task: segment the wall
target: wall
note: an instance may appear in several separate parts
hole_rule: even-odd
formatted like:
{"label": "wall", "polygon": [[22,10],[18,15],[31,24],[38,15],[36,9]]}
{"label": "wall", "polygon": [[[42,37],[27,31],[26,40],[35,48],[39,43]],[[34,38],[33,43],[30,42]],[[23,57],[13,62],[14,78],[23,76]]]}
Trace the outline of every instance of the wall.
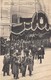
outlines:
{"label": "wall", "polygon": [[[35,6],[35,0],[0,0],[0,38],[1,36],[5,37],[6,36],[10,35],[10,24],[11,24],[11,15],[16,13],[16,12],[17,16],[22,16],[22,17],[32,17],[35,11],[35,8],[36,8],[36,12],[38,7],[41,7],[38,4],[36,4],[38,7]],[[49,24],[51,24],[51,0],[39,0],[42,6],[43,11],[45,11],[48,17],[49,20]],[[2,14],[1,14],[2,11]],[[1,8],[1,7],[3,7]],[[5,25],[7,25],[5,26]],[[37,0],[36,0],[37,1]],[[13,3],[12,3],[13,2]],[[37,3],[37,2],[36,2]],[[45,5],[45,6],[44,6]],[[9,25],[9,26],[8,26]],[[6,27],[7,26],[7,27]]]}

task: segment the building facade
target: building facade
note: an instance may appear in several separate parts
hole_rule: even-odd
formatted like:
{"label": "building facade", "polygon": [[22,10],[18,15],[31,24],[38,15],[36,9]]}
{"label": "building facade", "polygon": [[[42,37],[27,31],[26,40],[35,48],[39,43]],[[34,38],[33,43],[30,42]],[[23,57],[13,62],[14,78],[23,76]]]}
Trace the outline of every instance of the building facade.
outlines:
{"label": "building facade", "polygon": [[[17,16],[18,21],[17,21],[19,23],[20,22],[19,17],[29,18],[29,17],[32,17],[35,12],[35,11],[38,11],[39,9],[43,9],[44,12],[46,10],[46,13],[49,19],[49,23],[51,23],[51,18],[50,17],[51,17],[51,14],[50,14],[51,12],[50,12],[51,10],[50,10],[50,6],[51,6],[50,1],[48,2],[48,0],[44,0],[43,2],[42,0],[39,0],[39,2],[38,2],[38,0],[27,0],[25,1],[25,0],[10,0],[8,1],[8,0],[0,0],[0,37],[3,37],[6,38],[10,36],[11,26],[12,25],[12,16],[15,15]],[[41,2],[39,3],[39,2]],[[46,5],[44,6],[44,5]],[[47,6],[49,6],[47,7]],[[41,4],[40,4],[41,3]],[[51,27],[50,28],[51,28]]]}

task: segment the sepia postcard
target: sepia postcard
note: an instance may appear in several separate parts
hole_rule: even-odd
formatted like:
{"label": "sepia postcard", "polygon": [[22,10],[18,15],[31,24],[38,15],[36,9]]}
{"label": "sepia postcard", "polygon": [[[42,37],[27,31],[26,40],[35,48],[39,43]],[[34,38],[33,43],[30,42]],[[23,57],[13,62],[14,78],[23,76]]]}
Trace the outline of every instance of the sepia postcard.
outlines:
{"label": "sepia postcard", "polygon": [[0,0],[0,80],[51,80],[51,0]]}

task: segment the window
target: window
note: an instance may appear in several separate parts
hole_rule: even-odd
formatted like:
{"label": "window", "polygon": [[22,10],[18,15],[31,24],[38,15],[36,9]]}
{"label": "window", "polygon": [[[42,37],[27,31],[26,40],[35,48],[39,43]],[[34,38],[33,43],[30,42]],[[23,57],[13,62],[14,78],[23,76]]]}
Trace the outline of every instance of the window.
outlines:
{"label": "window", "polygon": [[17,14],[13,14],[12,17],[12,23],[17,23]]}

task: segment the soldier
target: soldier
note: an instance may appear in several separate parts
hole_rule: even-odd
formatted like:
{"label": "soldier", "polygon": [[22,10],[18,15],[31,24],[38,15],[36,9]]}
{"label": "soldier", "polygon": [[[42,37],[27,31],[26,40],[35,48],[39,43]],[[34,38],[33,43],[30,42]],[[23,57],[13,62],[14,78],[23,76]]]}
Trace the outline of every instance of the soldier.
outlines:
{"label": "soldier", "polygon": [[27,47],[24,49],[25,56],[28,56],[29,55],[29,51]]}
{"label": "soldier", "polygon": [[23,78],[26,74],[26,69],[27,65],[26,62],[25,57],[22,57],[21,66],[21,70]]}
{"label": "soldier", "polygon": [[11,55],[11,69],[13,73],[13,61],[16,56],[16,54],[14,53],[12,54]]}
{"label": "soldier", "polygon": [[20,59],[18,50],[17,49],[13,55],[13,57],[12,62],[13,60],[12,65],[12,73],[15,79],[16,79],[20,78],[18,77],[19,73],[20,63]]}
{"label": "soldier", "polygon": [[41,48],[42,47],[38,48],[38,59],[40,59],[40,63],[42,63],[42,52]]}
{"label": "soldier", "polygon": [[33,57],[31,53],[31,51],[28,51],[30,52],[26,55],[25,59],[26,57],[26,68],[28,65],[29,75],[30,77],[32,74],[34,62]]}
{"label": "soldier", "polygon": [[9,70],[10,64],[9,66],[10,62],[10,57],[9,53],[7,54],[5,54],[3,62],[3,67],[2,72],[3,70],[3,75],[4,77],[6,72],[8,76],[9,74]]}
{"label": "soldier", "polygon": [[12,73],[15,79],[19,79],[18,74],[19,76],[19,61],[17,56],[14,56],[13,61],[12,69]]}
{"label": "soldier", "polygon": [[34,58],[37,53],[37,49],[35,45],[34,44],[31,48],[32,55],[33,57],[33,61],[34,59]]}
{"label": "soldier", "polygon": [[42,54],[42,58],[44,58],[44,54],[45,54],[44,50],[44,46],[42,45],[41,44],[41,49],[42,53],[40,54]]}
{"label": "soldier", "polygon": [[29,55],[28,60],[28,64],[29,76],[33,75],[32,74],[33,68],[34,63],[32,55]]}

